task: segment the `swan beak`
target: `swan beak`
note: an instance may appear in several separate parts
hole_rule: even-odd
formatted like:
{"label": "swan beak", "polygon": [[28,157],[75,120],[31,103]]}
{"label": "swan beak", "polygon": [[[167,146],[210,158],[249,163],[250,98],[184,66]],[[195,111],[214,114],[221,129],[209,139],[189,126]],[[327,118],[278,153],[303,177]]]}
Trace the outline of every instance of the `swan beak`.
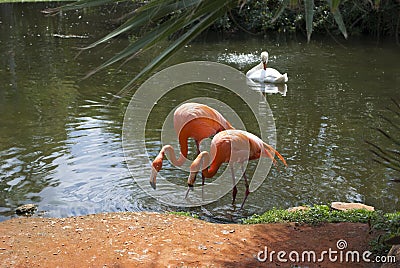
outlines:
{"label": "swan beak", "polygon": [[150,179],[150,184],[155,191],[156,189],[156,180],[157,172],[153,167],[152,169],[152,173]]}
{"label": "swan beak", "polygon": [[263,62],[263,67],[265,71],[267,67],[267,63],[265,62]]}

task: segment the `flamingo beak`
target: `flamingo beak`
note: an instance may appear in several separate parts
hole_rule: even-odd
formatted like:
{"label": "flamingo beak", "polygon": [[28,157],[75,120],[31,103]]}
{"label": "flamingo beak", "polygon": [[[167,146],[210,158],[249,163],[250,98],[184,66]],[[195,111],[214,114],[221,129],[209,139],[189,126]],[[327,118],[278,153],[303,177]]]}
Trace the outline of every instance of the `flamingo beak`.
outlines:
{"label": "flamingo beak", "polygon": [[264,60],[263,63],[263,67],[265,71],[267,67],[267,64]]}
{"label": "flamingo beak", "polygon": [[186,200],[190,191],[193,191],[193,185],[188,185],[188,187],[185,197]]}
{"label": "flamingo beak", "polygon": [[190,174],[188,178],[187,185],[188,183],[188,189],[186,193],[185,198],[187,198],[190,191],[191,189],[193,192],[193,187],[195,180],[197,172],[190,172]]}
{"label": "flamingo beak", "polygon": [[153,167],[152,169],[152,173],[150,177],[150,184],[155,191],[156,189],[156,182],[157,172]]}
{"label": "flamingo beak", "polygon": [[198,172],[190,172],[190,174],[188,178],[187,183],[189,188],[193,189],[193,185],[194,185],[197,173]]}

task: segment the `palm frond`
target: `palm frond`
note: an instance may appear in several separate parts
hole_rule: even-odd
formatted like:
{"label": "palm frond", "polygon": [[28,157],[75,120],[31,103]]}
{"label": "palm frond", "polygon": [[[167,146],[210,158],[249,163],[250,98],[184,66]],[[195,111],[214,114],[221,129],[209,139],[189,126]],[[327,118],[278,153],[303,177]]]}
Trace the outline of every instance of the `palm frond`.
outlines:
{"label": "palm frond", "polygon": [[[386,116],[381,115],[380,117],[386,122],[385,131],[382,127],[378,128],[372,128],[379,133],[381,137],[384,137],[384,142],[389,144],[389,148],[385,148],[375,142],[365,141],[370,147],[369,151],[375,156],[374,161],[386,167],[400,172],[400,141],[394,136],[390,133],[392,132],[399,133],[400,128],[398,123],[397,123],[400,119],[400,113],[396,110],[391,109],[393,108],[388,108],[387,110],[392,113]],[[400,104],[396,100],[392,99],[396,109],[400,110]]]}
{"label": "palm frond", "polygon": [[[164,4],[163,8],[158,8],[156,7],[152,8],[145,6],[139,8],[135,11],[136,15],[125,22],[125,23],[102,38],[88,46],[82,49],[89,49],[94,47],[102,43],[106,42],[115,37],[121,34],[137,28],[142,27],[146,25],[152,21],[157,21],[162,18],[178,10],[187,9],[192,7],[198,4],[199,0],[191,0],[187,1],[167,1],[172,3],[166,5],[164,0]],[[144,40],[148,37],[143,37]],[[154,3],[151,2],[153,7]],[[158,0],[153,2],[159,2]]]}
{"label": "palm frond", "polygon": [[390,141],[391,141],[396,145],[400,146],[400,141],[395,138],[391,135],[387,133],[383,130],[380,128],[375,128],[375,130],[377,130],[379,132]]}
{"label": "palm frond", "polygon": [[393,170],[398,171],[400,172],[400,168],[397,166],[392,165],[389,163],[381,160],[375,159],[372,160],[377,163]]}
{"label": "palm frond", "polygon": [[[247,0],[154,0],[145,2],[133,12],[130,12],[130,17],[120,26],[95,42],[81,49],[90,49],[105,43],[122,34],[133,32],[136,33],[140,31],[141,35],[137,40],[109,59],[85,76],[87,77],[111,65],[124,60],[123,64],[142,52],[150,49],[161,42],[168,41],[168,47],[158,55],[143,69],[128,84],[123,90],[124,91],[140,79],[148,75],[169,58],[178,50],[188,43],[225,14],[235,7],[243,8]],[[98,6],[107,4],[128,1],[132,0],[81,0],[56,8],[48,9],[44,12],[50,14],[55,14],[66,11]],[[314,7],[314,0],[303,0],[307,34],[307,40],[310,41],[313,27]],[[331,11],[341,32],[347,37],[346,29],[339,8],[340,0],[327,0],[330,5]],[[299,0],[282,0],[280,5],[272,20],[273,23],[283,12],[288,6],[293,7],[299,4]],[[171,42],[171,36],[181,36]]]}
{"label": "palm frond", "polygon": [[175,26],[177,24],[181,24],[183,18],[177,20],[172,23],[168,21],[164,23],[147,33],[143,36],[137,41],[127,46],[127,47],[117,54],[103,63],[95,69],[88,73],[85,77],[86,78],[103,69],[123,59],[127,59],[128,60],[135,56],[139,53],[146,50],[154,45],[159,41],[161,41],[176,31]]}
{"label": "palm frond", "polygon": [[304,0],[305,12],[306,29],[307,33],[307,41],[310,42],[312,31],[312,27],[314,11],[314,0]]}
{"label": "palm frond", "polygon": [[339,29],[345,38],[347,39],[348,35],[347,32],[346,27],[339,9],[340,0],[327,0],[328,3],[331,11],[337,24]]}
{"label": "palm frond", "polygon": [[390,126],[391,126],[400,131],[400,126],[395,124],[395,122],[391,119],[388,118],[388,117],[381,115],[380,118],[381,118],[390,124]]}
{"label": "palm frond", "polygon": [[176,40],[169,46],[149,64],[126,85],[117,95],[124,95],[125,91],[129,90],[132,85],[146,74],[151,72],[156,69],[156,68],[160,63],[165,61],[170,58],[173,54],[198,35],[213,23],[214,23],[217,18],[219,18],[221,10],[215,10],[205,17],[200,20],[196,25],[192,27],[184,34]]}
{"label": "palm frond", "polygon": [[370,149],[371,152],[386,162],[394,165],[399,167],[400,169],[400,162],[399,153],[395,151],[391,150],[386,150],[372,143],[367,141],[366,143],[372,146],[375,149]]}

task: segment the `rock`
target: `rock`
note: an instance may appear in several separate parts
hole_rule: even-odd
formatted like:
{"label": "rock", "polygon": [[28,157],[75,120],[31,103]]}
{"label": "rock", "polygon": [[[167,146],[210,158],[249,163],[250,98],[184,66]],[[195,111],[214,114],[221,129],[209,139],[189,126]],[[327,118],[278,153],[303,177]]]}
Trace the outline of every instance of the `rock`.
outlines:
{"label": "rock", "polygon": [[385,243],[385,244],[392,245],[400,245],[400,235],[396,235],[398,236],[391,237],[391,238],[386,240]]}
{"label": "rock", "polygon": [[342,211],[345,211],[357,209],[363,209],[369,211],[373,211],[375,210],[374,207],[359,203],[354,203],[336,202],[332,202],[331,204],[331,208]]}
{"label": "rock", "polygon": [[17,208],[16,209],[16,214],[21,215],[26,215],[26,216],[34,214],[35,210],[37,209],[37,205],[33,204],[24,204],[26,205],[22,205]]}
{"label": "rock", "polygon": [[292,207],[287,209],[288,212],[305,211],[309,210],[309,207],[305,206],[298,206],[296,207]]}

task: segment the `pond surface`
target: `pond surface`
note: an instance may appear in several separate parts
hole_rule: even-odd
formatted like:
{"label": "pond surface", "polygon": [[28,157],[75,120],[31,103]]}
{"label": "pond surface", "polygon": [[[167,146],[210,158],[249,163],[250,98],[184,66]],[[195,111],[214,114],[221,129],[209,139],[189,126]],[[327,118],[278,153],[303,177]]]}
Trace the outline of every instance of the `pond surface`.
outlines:
{"label": "pond surface", "polygon": [[[118,15],[113,9],[105,9],[101,12],[86,11],[48,17],[40,13],[45,4],[1,4],[0,12],[0,221],[14,216],[15,208],[24,203],[36,203],[44,216],[58,217],[115,211],[166,211],[183,209],[162,204],[145,193],[135,182],[126,166],[121,141],[125,110],[134,91],[110,102],[125,84],[149,62],[152,51],[126,64],[120,69],[118,64],[87,79],[82,80],[83,76],[127,44],[128,38],[117,39],[110,45],[83,52],[77,57],[78,48],[89,44],[111,29]],[[249,196],[243,211],[231,207],[231,194],[209,205],[189,209],[210,220],[228,222],[275,207],[282,208],[305,204],[309,205],[339,201],[364,202],[386,212],[400,208],[400,184],[390,180],[400,175],[374,162],[365,140],[373,141],[390,149],[391,143],[377,132],[374,127],[388,127],[379,115],[392,116],[388,108],[396,109],[390,99],[399,97],[400,83],[400,49],[393,43],[379,44],[366,40],[345,42],[341,45],[331,40],[314,40],[307,45],[302,38],[258,38],[246,36],[224,39],[209,34],[188,46],[163,67],[187,61],[204,60],[226,64],[245,72],[257,63],[261,50],[268,50],[270,55],[269,65],[289,75],[286,94],[258,93],[265,95],[274,116],[277,133],[277,149],[286,159],[289,166],[278,170],[273,167],[261,187]],[[250,131],[256,128],[248,109],[224,90],[205,85],[195,85],[181,90],[174,90],[158,103],[146,129],[146,146],[152,160],[161,148],[160,129],[165,118],[180,102],[192,98],[206,96],[224,101],[240,114]],[[188,174],[164,163],[163,176],[185,182]],[[239,194],[243,195],[244,185],[239,182]],[[394,136],[398,136],[394,129],[387,129]],[[254,165],[249,165],[249,175]],[[135,176],[145,176],[138,172]]]}

